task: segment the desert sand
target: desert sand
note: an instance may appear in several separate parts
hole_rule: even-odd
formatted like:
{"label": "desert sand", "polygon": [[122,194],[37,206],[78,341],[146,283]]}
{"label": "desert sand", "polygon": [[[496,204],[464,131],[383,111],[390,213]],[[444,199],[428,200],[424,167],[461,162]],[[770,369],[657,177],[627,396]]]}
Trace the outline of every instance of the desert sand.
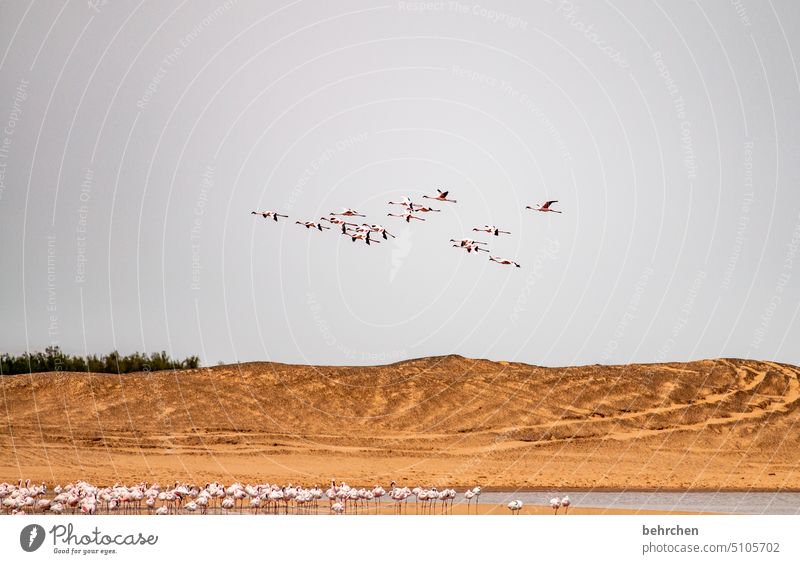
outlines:
{"label": "desert sand", "polygon": [[374,367],[314,367],[263,362],[187,370],[123,375],[55,373],[0,377],[0,481],[27,479],[55,484],[83,478],[96,483],[244,481],[325,485],[333,478],[359,486],[396,480],[403,485],[474,486],[499,489],[676,489],[685,490],[800,489],[800,369],[779,363],[725,359],[665,364],[552,368],[448,356],[421,359]]}

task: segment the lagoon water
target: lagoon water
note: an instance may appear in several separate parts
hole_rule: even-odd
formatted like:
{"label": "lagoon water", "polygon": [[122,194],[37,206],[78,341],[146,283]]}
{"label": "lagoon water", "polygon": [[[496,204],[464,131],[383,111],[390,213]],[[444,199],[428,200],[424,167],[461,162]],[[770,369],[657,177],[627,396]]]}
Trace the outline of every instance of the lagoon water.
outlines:
{"label": "lagoon water", "polygon": [[[800,492],[664,492],[614,491],[521,491],[519,492],[483,492],[480,497],[480,503],[505,504],[514,499],[518,499],[529,505],[549,506],[549,500],[555,496],[569,495],[573,507],[588,507],[618,509],[743,514],[795,515],[800,514]],[[457,503],[464,503],[463,494],[459,494]]]}

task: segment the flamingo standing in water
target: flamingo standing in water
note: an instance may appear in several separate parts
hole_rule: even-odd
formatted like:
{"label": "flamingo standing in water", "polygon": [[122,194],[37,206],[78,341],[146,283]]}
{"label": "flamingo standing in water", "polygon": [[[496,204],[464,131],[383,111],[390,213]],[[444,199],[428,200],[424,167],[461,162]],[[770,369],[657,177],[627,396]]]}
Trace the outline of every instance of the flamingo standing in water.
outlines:
{"label": "flamingo standing in water", "polygon": [[266,219],[272,218],[276,222],[278,221],[278,217],[288,218],[290,216],[286,215],[280,214],[275,211],[251,211],[251,214],[260,215]]}
{"label": "flamingo standing in water", "polygon": [[492,235],[497,236],[500,234],[511,234],[511,232],[501,230],[495,226],[486,225],[482,228],[473,228],[473,231],[484,232],[488,233]]}
{"label": "flamingo standing in water", "polygon": [[403,214],[394,214],[390,213],[386,215],[396,217],[402,217],[408,223],[410,223],[410,220],[413,219],[424,221],[425,221],[425,219],[418,217],[412,215],[410,211]]}
{"label": "flamingo standing in water", "polygon": [[481,486],[477,486],[472,489],[476,499],[476,506],[479,502],[479,498],[482,492]]}
{"label": "flamingo standing in water", "polygon": [[[470,513],[470,509],[472,500],[475,496],[475,493],[471,490],[467,490],[464,494],[465,499],[468,501],[468,514]],[[477,508],[476,506],[476,510],[477,512]],[[477,502],[476,505],[477,507]]]}
{"label": "flamingo standing in water", "polygon": [[558,511],[561,506],[561,500],[557,497],[555,497],[550,500],[550,505],[554,510],[554,514],[556,514],[557,516]]}
{"label": "flamingo standing in water", "polygon": [[375,485],[372,491],[372,493],[376,502],[376,514],[378,511],[378,509],[382,501],[382,497],[387,493],[380,485]]}
{"label": "flamingo standing in water", "polygon": [[489,260],[503,265],[513,265],[517,267],[518,268],[520,268],[520,264],[512,260],[508,259],[503,259],[499,257],[494,256],[490,256]]}
{"label": "flamingo standing in water", "polygon": [[229,497],[225,497],[222,501],[221,505],[222,509],[226,510],[226,512],[234,508],[235,506],[235,502],[233,498]]}
{"label": "flamingo standing in water", "polygon": [[561,211],[555,210],[551,208],[552,204],[557,203],[557,200],[553,200],[551,201],[547,201],[541,205],[537,204],[533,206],[526,206],[526,209],[530,209],[535,211],[544,212],[562,213]]}
{"label": "flamingo standing in water", "polygon": [[523,502],[520,500],[512,500],[507,506],[510,511],[511,509],[512,515],[518,515],[523,506]]}
{"label": "flamingo standing in water", "polygon": [[564,509],[564,512],[566,515],[571,504],[571,500],[570,500],[568,495],[565,495],[561,500],[561,505]]}
{"label": "flamingo standing in water", "polygon": [[423,195],[423,198],[435,200],[445,202],[450,202],[455,203],[458,201],[446,198],[450,191],[444,191],[437,189],[438,196],[433,196]]}

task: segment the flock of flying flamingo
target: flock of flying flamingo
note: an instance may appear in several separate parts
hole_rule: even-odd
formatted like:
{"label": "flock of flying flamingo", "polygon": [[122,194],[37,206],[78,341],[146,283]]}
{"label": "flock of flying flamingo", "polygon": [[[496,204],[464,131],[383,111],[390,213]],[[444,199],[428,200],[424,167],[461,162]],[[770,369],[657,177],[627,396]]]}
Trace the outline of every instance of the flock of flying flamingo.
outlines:
{"label": "flock of flying flamingo", "polygon": [[[306,228],[320,231],[333,229],[333,225],[344,235],[350,238],[352,242],[361,241],[368,245],[381,243],[373,236],[386,240],[390,237],[395,238],[385,227],[379,224],[358,223],[346,220],[366,216],[351,208],[344,208],[338,212],[332,212],[316,221],[295,221],[295,223]],[[407,223],[414,221],[426,221],[426,219],[415,214],[439,213],[443,211],[415,203],[407,196],[396,202],[389,201],[388,204],[403,207],[403,213],[388,213],[387,216],[401,218]],[[485,246],[489,244],[468,238],[450,239],[452,246],[470,253],[491,252]],[[422,198],[444,203],[456,204],[457,200],[447,198],[450,192],[437,189],[437,195],[423,195]],[[551,207],[559,200],[551,200],[525,208],[538,212],[563,213]],[[481,227],[474,227],[473,231],[486,233],[496,237],[502,234],[511,234],[511,232],[503,230],[493,225],[485,225]],[[251,214],[278,222],[279,218],[289,218],[275,211],[252,211]],[[489,254],[489,261],[504,265],[512,265],[518,268],[521,266],[516,261]],[[323,221],[328,223],[332,226],[322,225]]]}
{"label": "flock of flying flamingo", "polygon": [[[0,506],[7,514],[18,515],[29,514],[135,514],[173,515],[178,514],[228,514],[232,513],[269,514],[319,514],[320,510],[332,514],[374,514],[387,513],[404,514],[413,508],[414,514],[451,514],[457,495],[456,489],[429,487],[399,487],[393,480],[388,491],[376,484],[373,488],[355,488],[332,480],[329,488],[324,491],[316,485],[310,488],[300,486],[271,484],[242,484],[237,482],[227,486],[217,482],[209,483],[202,487],[191,484],[175,482],[170,488],[144,482],[129,486],[119,484],[109,487],[98,487],[84,481],[55,486],[51,493],[45,484],[37,485],[20,481],[16,484],[0,483]],[[467,515],[477,511],[482,487],[478,486],[464,491],[463,500],[467,502]],[[569,496],[550,499],[550,507],[557,513],[562,506],[566,514],[570,506]],[[519,514],[523,506],[522,500],[512,500],[507,506],[512,515]]]}

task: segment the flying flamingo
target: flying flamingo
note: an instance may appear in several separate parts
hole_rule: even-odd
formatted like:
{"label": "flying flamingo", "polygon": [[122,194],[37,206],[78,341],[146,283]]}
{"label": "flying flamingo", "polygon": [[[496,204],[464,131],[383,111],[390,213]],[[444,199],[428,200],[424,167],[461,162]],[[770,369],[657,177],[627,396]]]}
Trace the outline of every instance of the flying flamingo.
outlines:
{"label": "flying flamingo", "polygon": [[423,195],[423,198],[437,200],[437,201],[448,202],[456,203],[456,200],[448,199],[446,198],[450,191],[444,191],[437,189],[438,196],[433,196]]}
{"label": "flying flamingo", "polygon": [[337,213],[331,212],[330,215],[333,216],[344,216],[351,217],[356,216],[361,217],[365,217],[365,216],[350,208],[343,208],[341,212]]}
{"label": "flying flamingo", "polygon": [[400,205],[405,207],[409,211],[414,211],[415,204],[411,201],[409,197],[405,196],[400,202],[387,202],[391,205]]}
{"label": "flying flamingo", "polygon": [[473,231],[485,232],[495,236],[497,236],[502,233],[503,234],[511,234],[510,232],[501,230],[495,226],[486,225],[482,228],[473,228]]}
{"label": "flying flamingo", "polygon": [[260,215],[265,219],[272,218],[276,222],[278,221],[278,217],[288,218],[288,215],[283,215],[278,213],[274,211],[251,211],[251,214]]}
{"label": "flying flamingo", "polygon": [[347,226],[356,226],[356,224],[347,222],[342,219],[337,218],[333,217],[329,218],[322,217],[321,220],[327,221],[332,224],[336,225],[340,225],[342,230],[342,234],[346,232]]}
{"label": "flying flamingo", "polygon": [[510,511],[511,509],[512,515],[518,515],[523,506],[523,502],[520,500],[513,500],[507,506]]}
{"label": "flying flamingo", "polygon": [[424,206],[420,206],[414,211],[427,213],[428,212],[441,212],[441,210],[428,207]]}
{"label": "flying flamingo", "polygon": [[518,268],[520,268],[520,264],[516,263],[516,262],[509,259],[503,259],[498,257],[492,256],[491,255],[489,260],[503,265],[512,265],[512,264]]}
{"label": "flying flamingo", "polygon": [[556,516],[561,505],[561,500],[557,497],[555,497],[550,500],[550,506],[554,509]]}
{"label": "flying flamingo", "polygon": [[465,250],[469,253],[473,251],[477,252],[481,251],[484,252],[488,252],[490,250],[479,247],[477,244],[465,245],[454,244],[453,247]]}
{"label": "flying flamingo", "polygon": [[425,221],[425,219],[418,217],[412,215],[411,212],[407,212],[403,214],[394,214],[390,213],[386,215],[394,217],[400,217],[404,218],[407,223],[411,223],[410,222],[411,219],[415,219],[423,221]]}
{"label": "flying flamingo", "polygon": [[378,224],[371,224],[369,225],[365,223],[361,225],[364,226],[369,227],[370,231],[380,233],[384,239],[388,239],[387,235],[395,239],[395,236],[388,232],[386,228]]}
{"label": "flying flamingo", "polygon": [[546,212],[563,213],[557,210],[551,209],[551,205],[558,202],[556,199],[552,201],[547,201],[543,204],[539,205],[535,204],[536,207],[526,206],[526,209],[530,209],[536,211],[542,212]]}
{"label": "flying flamingo", "polygon": [[369,230],[363,231],[357,231],[353,232],[346,232],[343,234],[351,238],[352,242],[354,242],[357,240],[363,240],[368,246],[372,243],[379,244],[380,241],[373,240],[369,237],[371,232]]}
{"label": "flying flamingo", "polygon": [[457,246],[463,246],[461,247],[468,246],[481,245],[485,245],[488,243],[476,241],[471,239],[462,239],[460,240],[450,239],[450,242],[456,243],[460,244]]}
{"label": "flying flamingo", "polygon": [[310,229],[319,229],[317,230],[321,231],[324,229],[331,229],[328,227],[323,226],[319,223],[311,222],[304,222],[296,221],[295,223],[303,226]]}

